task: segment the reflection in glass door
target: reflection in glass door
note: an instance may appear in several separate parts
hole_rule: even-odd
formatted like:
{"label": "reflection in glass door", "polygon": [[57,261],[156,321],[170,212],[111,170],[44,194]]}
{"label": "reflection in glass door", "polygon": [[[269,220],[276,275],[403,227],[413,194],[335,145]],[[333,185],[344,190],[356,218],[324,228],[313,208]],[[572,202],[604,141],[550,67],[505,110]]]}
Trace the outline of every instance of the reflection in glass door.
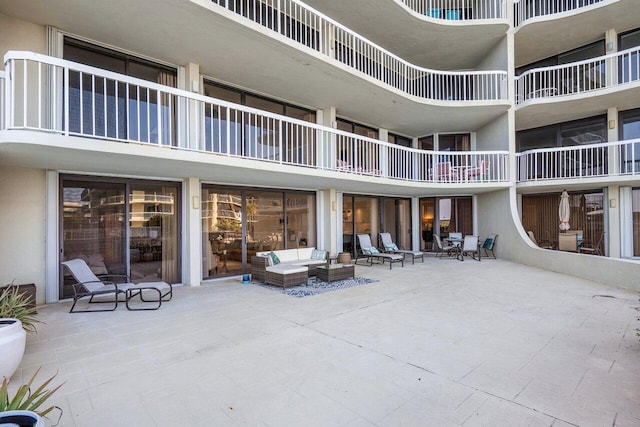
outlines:
{"label": "reflection in glass door", "polygon": [[129,196],[130,255],[130,276],[133,281],[155,281],[160,280],[172,283],[179,280],[178,271],[178,245],[177,222],[177,190],[176,186],[146,185],[134,184],[131,189]]}
{"label": "reflection in glass door", "polygon": [[316,222],[315,193],[305,192],[288,192],[273,190],[269,191],[253,189],[248,190],[220,187],[204,186],[202,192],[203,270],[203,278],[213,278],[246,273],[251,270],[251,258],[259,252],[306,247],[316,247]]}
{"label": "reflection in glass door", "polygon": [[[61,237],[62,261],[81,257],[95,274],[125,274],[130,276],[132,283],[163,280],[172,283],[180,281],[179,237],[179,184],[146,182],[123,179],[103,179],[69,176],[64,176],[62,180],[61,202],[62,210],[62,224]],[[62,271],[60,298],[70,298],[73,294],[71,287],[73,280]]]}
{"label": "reflection in glass door", "polygon": [[[95,274],[126,274],[125,256],[126,252],[125,223],[125,185],[121,183],[105,183],[85,181],[63,181],[62,198],[62,261],[78,258],[84,259]],[[67,278],[61,282],[60,298],[68,298],[73,296],[73,291],[71,286],[73,279]]]}
{"label": "reflection in glass door", "polygon": [[[382,225],[381,229],[385,232],[390,233],[393,241],[401,248],[406,249],[412,249],[411,234],[411,213],[410,209],[411,205],[410,200],[406,199],[398,199],[384,198],[383,202]],[[372,236],[372,239],[377,239],[377,236]],[[376,242],[381,246],[381,242]]]}
{"label": "reflection in glass door", "polygon": [[238,262],[236,253],[232,256],[231,252],[235,247],[242,234],[242,195],[240,191],[226,190],[215,191],[215,189],[203,188],[202,195],[203,269],[203,277],[205,278],[242,273],[242,264]]}

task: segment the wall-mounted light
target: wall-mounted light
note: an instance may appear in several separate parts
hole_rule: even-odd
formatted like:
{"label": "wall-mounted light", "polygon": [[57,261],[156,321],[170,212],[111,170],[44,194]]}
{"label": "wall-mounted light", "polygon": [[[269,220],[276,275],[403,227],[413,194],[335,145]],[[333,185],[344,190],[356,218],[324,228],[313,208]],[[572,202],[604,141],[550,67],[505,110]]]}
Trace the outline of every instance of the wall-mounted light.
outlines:
{"label": "wall-mounted light", "polygon": [[616,120],[609,120],[608,125],[609,125],[609,129],[615,129],[616,127]]}
{"label": "wall-mounted light", "polygon": [[332,201],[331,204],[331,209],[332,211],[336,211],[337,209],[337,203],[336,201]]}
{"label": "wall-mounted light", "polygon": [[612,208],[616,208],[617,203],[616,200],[617,199],[610,199],[609,202],[609,207]]}
{"label": "wall-mounted light", "polygon": [[608,51],[612,51],[613,49],[613,42],[607,42],[606,45],[606,50]]}
{"label": "wall-mounted light", "polygon": [[195,209],[199,209],[200,207],[200,200],[199,196],[193,196],[192,199],[192,208]]}

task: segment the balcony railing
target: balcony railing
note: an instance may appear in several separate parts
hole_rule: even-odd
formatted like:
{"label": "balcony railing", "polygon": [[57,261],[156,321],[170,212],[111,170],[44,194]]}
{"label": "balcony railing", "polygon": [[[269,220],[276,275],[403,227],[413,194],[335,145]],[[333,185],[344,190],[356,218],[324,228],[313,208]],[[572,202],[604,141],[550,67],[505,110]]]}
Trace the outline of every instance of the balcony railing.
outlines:
{"label": "balcony railing", "polygon": [[86,145],[91,144],[91,138],[172,148],[261,161],[361,175],[379,176],[398,180],[443,183],[475,182],[480,183],[508,182],[508,151],[435,152],[408,148],[205,96],[79,64],[30,52],[8,52],[5,58],[6,79],[5,84],[7,97],[2,114],[6,119],[6,128],[34,130],[86,138]]}
{"label": "balcony railing", "polygon": [[516,78],[516,102],[520,104],[532,99],[549,98],[585,93],[633,82],[640,81],[640,46],[626,50],[582,61],[566,64],[529,70]]}
{"label": "balcony railing", "polygon": [[599,3],[606,0],[514,0],[515,12],[515,27],[520,25],[526,20],[541,16],[545,16],[555,14],[572,11]]}
{"label": "balcony railing", "polygon": [[628,175],[640,175],[640,138],[622,141],[557,148],[536,149],[523,152],[517,154],[517,176],[518,182],[544,181],[559,179],[576,179]]}
{"label": "balcony railing", "polygon": [[436,19],[453,20],[461,20],[465,21],[472,20],[495,19],[506,19],[505,1],[501,0],[395,0],[402,2],[409,8],[421,15]]}
{"label": "balcony railing", "polygon": [[415,66],[398,57],[297,0],[210,0],[215,4],[282,35],[293,41],[346,65],[384,84],[410,95],[429,100],[448,101],[484,101],[507,100],[507,71],[437,71]]}

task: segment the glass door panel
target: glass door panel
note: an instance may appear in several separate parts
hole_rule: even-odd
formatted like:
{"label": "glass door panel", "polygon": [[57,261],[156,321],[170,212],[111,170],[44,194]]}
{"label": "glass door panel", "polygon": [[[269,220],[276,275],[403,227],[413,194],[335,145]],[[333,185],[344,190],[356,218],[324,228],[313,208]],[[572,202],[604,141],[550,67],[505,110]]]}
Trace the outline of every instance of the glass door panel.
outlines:
{"label": "glass door panel", "polygon": [[[84,259],[95,274],[126,274],[127,270],[126,257],[126,225],[125,196],[126,188],[124,183],[106,183],[86,181],[63,180],[62,187],[62,260],[68,260],[78,258]],[[61,281],[60,299],[69,298],[73,296],[71,285],[74,281],[70,276],[64,276]],[[63,271],[63,276],[68,273]]]}
{"label": "glass door panel", "polygon": [[307,194],[289,193],[285,193],[285,199],[287,226],[287,234],[289,238],[288,244],[288,248],[299,247],[316,247],[315,199],[315,195]]}
{"label": "glass door panel", "polygon": [[202,203],[203,261],[203,278],[210,278],[242,273],[241,262],[241,256],[239,263],[237,253],[232,255],[231,251],[239,249],[235,246],[242,247],[235,242],[242,239],[242,193],[238,191],[230,191],[226,189],[204,188],[202,192]]}
{"label": "glass door panel", "polygon": [[353,222],[354,218],[353,211],[354,208],[353,203],[353,198],[349,196],[343,196],[343,210],[342,214],[343,224],[343,240],[342,238],[343,246],[342,252],[348,252],[352,254],[354,253],[354,243],[355,237],[353,233]]}
{"label": "glass door panel", "polygon": [[420,202],[421,233],[421,250],[433,250],[433,235],[435,220],[435,209],[436,199],[422,199]]}
{"label": "glass door panel", "polygon": [[174,185],[136,184],[131,187],[129,195],[130,259],[130,274],[132,282],[166,281],[172,283],[179,281],[178,232],[177,212],[179,211],[177,201],[178,188]]}

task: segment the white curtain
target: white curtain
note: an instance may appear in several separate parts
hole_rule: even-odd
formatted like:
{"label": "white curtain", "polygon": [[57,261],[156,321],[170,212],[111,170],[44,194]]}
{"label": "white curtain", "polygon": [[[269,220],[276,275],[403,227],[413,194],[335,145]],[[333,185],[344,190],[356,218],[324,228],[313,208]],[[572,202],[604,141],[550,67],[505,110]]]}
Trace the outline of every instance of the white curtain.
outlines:
{"label": "white curtain", "polygon": [[[619,191],[620,195],[620,233],[621,257],[633,257],[633,214],[632,191],[632,187],[620,187]],[[614,238],[609,240],[615,242]]]}

